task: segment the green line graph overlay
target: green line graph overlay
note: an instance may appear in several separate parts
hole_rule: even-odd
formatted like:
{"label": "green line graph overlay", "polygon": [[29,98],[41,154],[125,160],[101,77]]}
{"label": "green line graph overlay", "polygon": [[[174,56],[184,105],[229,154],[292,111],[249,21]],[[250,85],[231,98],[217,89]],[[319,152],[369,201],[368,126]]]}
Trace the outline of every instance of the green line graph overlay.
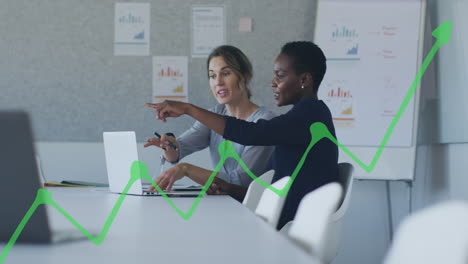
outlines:
{"label": "green line graph overlay", "polygon": [[396,114],[389,126],[370,164],[366,165],[346,147],[344,146],[331,134],[323,123],[315,123],[310,126],[310,132],[312,135],[312,139],[291,176],[290,180],[283,189],[279,190],[257,178],[249,169],[237,154],[231,142],[225,141],[220,144],[218,149],[221,158],[211,175],[192,205],[190,209],[186,212],[181,211],[167,195],[156,185],[149,175],[146,164],[142,162],[136,161],[132,164],[130,180],[119,197],[104,225],[99,235],[96,238],[75,220],[53,200],[50,192],[45,189],[39,189],[35,200],[19,224],[0,255],[0,264],[3,263],[27,223],[39,205],[49,205],[53,207],[58,211],[91,241],[96,245],[102,244],[129,190],[135,181],[139,179],[147,179],[158,191],[162,193],[164,198],[184,220],[190,219],[201,200],[204,195],[227,158],[234,158],[252,179],[282,197],[286,195],[296,177],[303,165],[310,151],[316,143],[323,139],[328,139],[334,143],[355,161],[360,166],[367,172],[371,172],[374,168],[380,158],[385,147],[395,127],[413,96],[429,64],[440,47],[450,41],[452,26],[452,21],[446,21],[432,32],[433,37],[437,39],[435,43],[424,60],[421,67],[417,73],[415,78]]}

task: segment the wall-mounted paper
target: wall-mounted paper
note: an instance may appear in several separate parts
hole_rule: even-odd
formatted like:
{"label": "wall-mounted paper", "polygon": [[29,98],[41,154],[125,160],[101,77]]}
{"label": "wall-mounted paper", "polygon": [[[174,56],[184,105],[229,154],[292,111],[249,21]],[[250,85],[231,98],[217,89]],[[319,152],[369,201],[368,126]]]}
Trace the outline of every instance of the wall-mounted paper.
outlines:
{"label": "wall-mounted paper", "polygon": [[153,56],[153,102],[156,103],[166,100],[174,100],[188,102],[188,58],[185,56]]}
{"label": "wall-mounted paper", "polygon": [[216,47],[225,44],[225,23],[224,6],[192,6],[192,57],[207,57],[212,50]]}
{"label": "wall-mounted paper", "polygon": [[131,3],[116,3],[115,8],[115,24],[114,55],[132,55],[145,56],[149,55],[150,24],[150,3],[139,3],[135,4]]}
{"label": "wall-mounted paper", "polygon": [[248,17],[241,17],[239,21],[239,32],[252,32],[252,18]]}

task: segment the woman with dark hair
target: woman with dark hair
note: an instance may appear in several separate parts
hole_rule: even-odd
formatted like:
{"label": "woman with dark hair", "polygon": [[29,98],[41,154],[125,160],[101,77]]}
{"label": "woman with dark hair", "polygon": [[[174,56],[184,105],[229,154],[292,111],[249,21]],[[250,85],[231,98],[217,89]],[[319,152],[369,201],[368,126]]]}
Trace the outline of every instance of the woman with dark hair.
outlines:
{"label": "woman with dark hair", "polygon": [[[274,113],[256,105],[250,100],[251,94],[249,88],[249,83],[253,75],[252,66],[249,60],[243,52],[234,46],[223,45],[212,51],[207,60],[207,69],[210,89],[219,104],[209,110],[214,114],[223,115],[250,122],[256,122],[261,119],[270,119],[275,116]],[[223,140],[222,136],[211,130],[200,122],[196,122],[193,126],[176,139],[167,135],[163,135],[159,138],[148,139],[145,147],[153,145],[164,149],[163,158],[172,163],[176,163],[185,156],[208,147],[210,151],[213,167],[217,165],[220,159],[218,147]],[[207,181],[212,171],[187,163],[179,163],[162,173],[157,179],[157,183],[163,181],[168,184],[159,187],[170,191],[174,182],[185,176],[202,185]],[[252,172],[259,174],[265,172],[266,166],[274,148],[270,146],[246,146],[238,144],[234,144],[235,151],[246,163]],[[252,180],[234,159],[227,159],[223,165],[216,177],[222,180],[234,190],[241,187],[247,187]],[[176,146],[176,148],[168,146],[168,142]],[[244,197],[238,197],[239,201]]]}
{"label": "woman with dark hair", "polygon": [[[176,117],[186,114],[192,117],[218,133],[228,140],[246,145],[269,146],[276,146],[270,161],[270,168],[275,170],[273,182],[285,176],[292,175],[312,139],[309,128],[313,123],[320,122],[324,124],[331,134],[335,137],[335,131],[330,111],[323,101],[318,99],[317,92],[326,71],[326,59],[321,49],[312,42],[304,41],[286,43],[282,48],[274,63],[274,75],[272,83],[273,96],[278,106],[293,105],[291,109],[286,113],[270,120],[260,120],[256,123],[212,113],[190,104],[171,101],[148,105],[156,110],[156,118],[165,122],[167,117]],[[337,181],[338,173],[338,147],[328,139],[324,139],[317,142],[308,154],[287,195],[277,228],[279,229],[294,218],[298,206],[303,196],[309,192],[329,182]],[[229,187],[217,178],[213,183],[222,191]],[[161,181],[160,185],[164,186],[165,182]]]}

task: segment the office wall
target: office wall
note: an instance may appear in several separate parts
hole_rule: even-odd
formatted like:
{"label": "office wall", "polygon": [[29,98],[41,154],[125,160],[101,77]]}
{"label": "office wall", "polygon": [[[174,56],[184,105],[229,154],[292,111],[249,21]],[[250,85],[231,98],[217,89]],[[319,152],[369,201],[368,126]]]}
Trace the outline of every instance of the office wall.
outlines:
{"label": "office wall", "polygon": [[468,98],[468,89],[467,85],[468,81],[468,33],[468,25],[466,22],[466,14],[468,10],[468,1],[464,0],[451,0],[447,1],[439,1],[435,2],[437,12],[435,15],[439,21],[446,19],[450,19],[454,22],[453,29],[452,40],[447,49],[442,50],[439,55],[439,62],[440,64],[438,85],[444,84],[442,89],[439,90],[439,111],[440,121],[438,142],[445,143],[455,143],[468,142],[468,104],[466,103]]}
{"label": "office wall", "polygon": [[[125,130],[135,130],[139,141],[151,136],[153,130],[181,133],[193,122],[187,117],[172,121],[167,125],[155,121],[153,112],[142,104],[152,100],[152,56],[113,56],[115,0],[84,1],[56,0],[28,1],[24,0],[0,0],[1,33],[0,50],[0,109],[19,108],[28,110],[32,116],[36,139],[43,141],[61,141],[102,142],[102,131]],[[254,63],[255,75],[252,84],[253,100],[261,105],[274,108],[270,86],[274,59],[285,41],[312,39],[315,1],[302,0],[290,1],[250,0],[149,0],[151,7],[151,28],[150,55],[190,56],[190,18],[191,6],[195,4],[225,4],[227,42],[242,49]],[[206,68],[206,60],[202,58],[189,59],[189,102],[205,107],[213,106],[215,102],[209,89]],[[253,17],[253,32],[246,33],[238,31],[240,17]]]}

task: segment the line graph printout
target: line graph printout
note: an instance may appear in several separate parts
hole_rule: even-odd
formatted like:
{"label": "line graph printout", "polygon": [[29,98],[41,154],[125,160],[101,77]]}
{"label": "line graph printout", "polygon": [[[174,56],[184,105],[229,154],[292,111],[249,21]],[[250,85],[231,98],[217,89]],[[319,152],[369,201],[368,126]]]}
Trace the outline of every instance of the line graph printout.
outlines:
{"label": "line graph printout", "polygon": [[153,102],[158,103],[167,99],[188,102],[188,60],[187,56],[154,56],[153,59]]}
{"label": "line graph printout", "polygon": [[[327,58],[328,69],[319,91],[319,96],[329,107],[334,118],[337,136],[342,144],[350,146],[378,146],[382,140],[382,136],[396,113],[416,73],[418,65],[418,57],[421,1],[412,0],[406,1],[327,1],[321,0],[319,4],[315,41],[323,50]],[[403,114],[392,136],[389,140],[388,146],[403,147],[412,146],[413,140],[414,100],[412,100]]]}
{"label": "line graph printout", "polygon": [[224,6],[222,5],[194,5],[191,10],[191,42],[191,53],[193,58],[206,58],[215,47],[225,44],[226,40],[226,22]]}
{"label": "line graph printout", "polygon": [[115,29],[114,38],[114,55],[135,55],[144,56],[149,55],[150,24],[150,3],[115,3],[115,14],[114,25]]}

